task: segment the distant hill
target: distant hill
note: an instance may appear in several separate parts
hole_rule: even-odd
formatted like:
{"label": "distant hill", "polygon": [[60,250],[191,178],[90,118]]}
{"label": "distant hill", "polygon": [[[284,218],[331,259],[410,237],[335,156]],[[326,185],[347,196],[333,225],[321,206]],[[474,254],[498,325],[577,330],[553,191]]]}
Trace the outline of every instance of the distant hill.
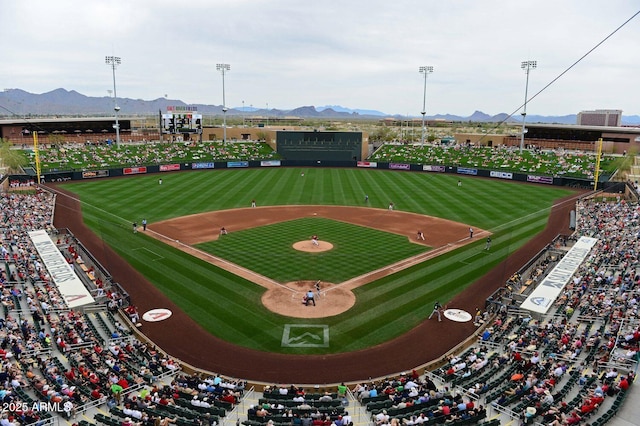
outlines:
{"label": "distant hill", "polygon": [[382,112],[375,110],[353,109],[347,108],[337,105],[333,105],[329,106],[323,106],[315,108],[319,111],[330,110],[337,112],[342,112],[367,116],[378,116],[383,117],[389,115]]}
{"label": "distant hill", "polygon": [[[8,118],[18,116],[109,116],[113,114],[114,105],[113,98],[108,96],[98,97],[89,97],[72,90],[60,88],[41,94],[34,94],[18,89],[6,89],[0,93],[0,117]],[[352,109],[337,105],[317,106],[301,106],[290,110],[268,109],[259,109],[252,107],[236,107],[228,110],[227,115],[240,115],[248,113],[259,115],[277,117],[293,116],[307,118],[321,118],[378,119],[386,117],[405,118],[407,116],[396,114],[387,114],[376,110]],[[166,111],[167,106],[195,106],[199,112],[205,115],[222,115],[222,105],[188,104],[180,100],[163,98],[148,100],[124,98],[118,98],[119,113],[125,116],[150,115]],[[507,120],[508,115],[503,113],[492,116],[476,110],[471,116],[465,117],[449,114],[439,114],[425,117],[430,120],[437,119],[460,122],[501,122]],[[551,116],[527,115],[527,123],[543,123],[572,124],[576,122],[576,115]],[[640,116],[623,116],[623,125],[640,125]],[[516,123],[522,121],[519,114],[508,118],[509,122]]]}

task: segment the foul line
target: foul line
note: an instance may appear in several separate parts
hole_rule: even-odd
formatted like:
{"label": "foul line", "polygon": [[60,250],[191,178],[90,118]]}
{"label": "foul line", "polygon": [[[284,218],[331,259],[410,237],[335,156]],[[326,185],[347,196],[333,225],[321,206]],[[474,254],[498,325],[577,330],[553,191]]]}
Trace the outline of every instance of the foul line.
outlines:
{"label": "foul line", "polygon": [[264,287],[269,288],[262,283],[266,283],[270,286],[275,286],[289,290],[291,292],[296,292],[287,286],[239,265],[201,250],[195,247],[173,239],[165,235],[150,229],[147,229],[147,233],[152,233],[156,235],[158,240],[168,242],[176,248],[180,248],[183,252],[190,253],[196,252],[201,260],[210,259],[210,263],[225,270],[232,272],[237,275]]}
{"label": "foul line", "polygon": [[70,195],[60,191],[54,187],[45,187],[49,190],[57,193],[58,194],[79,202],[79,203],[93,208],[97,210],[113,217],[125,223],[129,223],[129,221],[108,211],[86,202],[77,197],[74,197]]}
{"label": "foul line", "polygon": [[543,212],[547,210],[551,211],[554,208],[562,205],[568,203],[574,202],[578,199],[584,195],[582,194],[577,194],[571,198],[558,203],[553,204],[548,208],[541,209],[537,211],[521,217],[515,219],[509,222],[504,223],[491,230],[496,232],[505,227],[507,227],[524,220],[530,217],[538,215]]}
{"label": "foul line", "polygon": [[156,259],[152,259],[151,261],[155,261],[163,259],[165,259],[166,258],[157,253],[145,247],[141,247],[132,249],[133,251],[144,250],[145,250],[151,253],[157,257]]}

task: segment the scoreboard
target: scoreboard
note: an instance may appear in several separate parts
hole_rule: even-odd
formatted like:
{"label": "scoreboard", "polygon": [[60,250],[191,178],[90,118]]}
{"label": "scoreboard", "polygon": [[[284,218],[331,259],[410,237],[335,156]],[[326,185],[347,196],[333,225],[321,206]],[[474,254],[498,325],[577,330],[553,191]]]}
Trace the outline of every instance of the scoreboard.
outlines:
{"label": "scoreboard", "polygon": [[363,132],[310,131],[278,131],[276,134],[276,145],[277,151],[285,160],[299,160],[306,161],[310,160],[319,161],[358,161],[364,159],[363,150]]}
{"label": "scoreboard", "polygon": [[202,129],[202,115],[197,113],[190,112],[178,113],[170,112],[161,114],[161,125],[162,133],[167,134],[196,133],[201,133]]}

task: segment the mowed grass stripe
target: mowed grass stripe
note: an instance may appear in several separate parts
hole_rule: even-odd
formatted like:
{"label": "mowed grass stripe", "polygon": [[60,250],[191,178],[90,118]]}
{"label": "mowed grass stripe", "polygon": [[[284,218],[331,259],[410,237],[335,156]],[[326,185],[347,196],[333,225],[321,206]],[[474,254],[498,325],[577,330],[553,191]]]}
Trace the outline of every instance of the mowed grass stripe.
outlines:
{"label": "mowed grass stripe", "polygon": [[[183,258],[191,257],[180,252],[173,252],[169,246],[142,249],[142,246],[126,248],[121,254],[125,256],[134,252],[138,255],[136,261],[131,263],[138,269],[146,271],[146,275],[166,294],[176,303],[180,305],[188,304],[191,308],[186,312],[195,320],[209,330],[219,330],[218,335],[225,339],[234,338],[250,341],[254,338],[253,327],[265,326],[265,320],[269,315],[260,303],[260,298],[264,290],[246,281],[240,283],[237,277],[225,271],[213,268],[207,262],[192,262],[189,271],[182,270]],[[215,299],[217,316],[211,316],[211,305]],[[242,318],[243,322],[227,320],[234,317]],[[272,336],[266,341],[272,342],[280,336]],[[182,286],[176,287],[173,282],[181,282]],[[159,256],[163,257],[161,261],[153,262]],[[139,238],[134,242],[139,243],[143,240]],[[258,344],[260,340],[255,340],[252,344]],[[247,304],[248,299],[253,304]],[[156,240],[150,240],[152,244]],[[246,326],[252,323],[252,327]]]}
{"label": "mowed grass stripe", "polygon": [[[357,169],[284,169],[224,170],[163,174],[163,186],[157,184],[158,175],[89,182],[71,183],[67,187],[80,193],[83,201],[103,210],[82,207],[86,222],[113,247],[139,247],[142,240],[150,251],[177,257],[156,275],[150,269],[157,269],[152,255],[144,250],[126,250],[121,254],[186,311],[219,337],[252,348],[286,353],[317,354],[359,349],[385,341],[414,327],[428,315],[435,299],[445,302],[487,270],[519,247],[544,226],[551,201],[571,192],[565,189],[523,185],[504,181],[461,177],[464,191],[473,191],[474,200],[455,197],[458,176]],[[355,290],[357,302],[353,309],[335,317],[305,320],[284,317],[267,311],[259,302],[264,289],[191,257],[174,254],[161,243],[131,233],[131,221],[146,217],[150,222],[212,209],[247,207],[252,198],[258,199],[258,206],[292,204],[332,204],[363,205],[364,193],[370,196],[370,206],[386,208],[391,200],[403,199],[410,193],[412,198],[403,209],[447,218],[487,229],[496,227],[491,253],[479,255],[485,243],[481,241]],[[284,324],[328,324],[331,337],[330,348],[280,348]],[[347,268],[353,261],[351,256],[341,256],[331,263],[332,269]],[[234,190],[250,191],[265,188],[259,196]],[[129,197],[136,200],[134,204],[120,204]],[[387,257],[387,251],[376,252],[375,257]],[[309,268],[319,275],[319,264]],[[492,194],[504,197],[499,200],[490,200]],[[286,269],[284,256],[277,259]],[[308,231],[304,226],[301,232],[308,238]],[[247,248],[246,253],[260,250]],[[474,207],[485,206],[480,212]]]}
{"label": "mowed grass stripe", "polygon": [[215,292],[218,297],[232,301],[240,296],[246,296],[247,294],[241,294],[238,290],[245,289],[246,291],[253,290],[251,294],[258,295],[259,293],[252,284],[247,281],[239,283],[234,275],[223,270],[216,269],[216,274],[213,280],[211,274],[211,264],[200,260],[191,262],[191,268],[187,271],[180,267],[185,260],[192,260],[190,256],[169,246],[157,246],[156,241],[141,235],[129,246],[122,249],[127,255],[136,254],[136,261],[145,266],[151,266],[152,273],[157,274],[160,282],[165,277],[189,283],[189,289],[194,289],[202,293]]}
{"label": "mowed grass stripe", "polygon": [[[425,251],[426,247],[410,243],[406,237],[391,234],[346,223],[320,218],[304,218],[236,232],[214,241],[197,245],[202,250],[223,258],[281,282],[321,279],[325,281],[338,283],[373,270]],[[334,248],[328,252],[312,253],[299,252],[291,247],[292,243],[299,241],[307,242],[312,235],[319,235],[321,239],[333,244]]]}
{"label": "mowed grass stripe", "polygon": [[[478,256],[477,262],[462,265],[458,262],[448,262],[444,259],[437,258],[395,275],[393,281],[378,285],[376,290],[368,289],[367,295],[372,297],[358,297],[358,319],[369,318],[384,325],[390,334],[401,331],[393,325],[397,323],[403,323],[429,314],[434,300],[440,300],[444,303],[472,282],[472,278],[487,272],[505,258],[505,253],[499,254],[501,250],[500,244],[494,247],[494,251],[484,252],[482,243],[480,248],[474,246],[462,249],[450,256],[454,258],[468,258]],[[382,326],[377,326],[372,329],[362,322],[351,328],[343,328],[343,332],[352,336],[357,334],[362,340],[369,334],[372,342]],[[518,228],[521,234],[529,234],[542,228],[546,218],[542,217]],[[433,264],[441,264],[445,268],[436,268]],[[378,308],[384,306],[383,310]]]}

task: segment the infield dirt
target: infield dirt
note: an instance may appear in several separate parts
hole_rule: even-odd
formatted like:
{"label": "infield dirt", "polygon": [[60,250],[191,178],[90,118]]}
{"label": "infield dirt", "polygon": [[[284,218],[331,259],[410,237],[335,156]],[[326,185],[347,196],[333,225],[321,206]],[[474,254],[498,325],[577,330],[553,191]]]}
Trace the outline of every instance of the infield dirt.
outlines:
{"label": "infield dirt", "polygon": [[[317,206],[275,206],[273,207],[246,208],[203,213],[176,218],[151,224],[147,228],[148,234],[186,252],[267,288],[262,298],[263,305],[272,311],[285,316],[301,318],[319,318],[343,313],[355,304],[355,297],[351,290],[388,275],[472,242],[490,233],[476,228],[473,239],[469,238],[469,225],[438,218],[411,213],[359,207]],[[304,217],[326,218],[406,236],[412,242],[432,247],[432,250],[360,276],[342,283],[322,284],[326,288],[321,304],[317,304],[315,310],[300,302],[308,288],[300,289],[300,283],[279,283],[192,247],[196,244],[219,238],[218,229],[222,226],[232,232]],[[292,242],[295,249],[309,252],[330,250],[333,246],[328,242],[320,240],[317,248],[309,241]],[[423,232],[425,240],[417,239],[418,230]]]}

